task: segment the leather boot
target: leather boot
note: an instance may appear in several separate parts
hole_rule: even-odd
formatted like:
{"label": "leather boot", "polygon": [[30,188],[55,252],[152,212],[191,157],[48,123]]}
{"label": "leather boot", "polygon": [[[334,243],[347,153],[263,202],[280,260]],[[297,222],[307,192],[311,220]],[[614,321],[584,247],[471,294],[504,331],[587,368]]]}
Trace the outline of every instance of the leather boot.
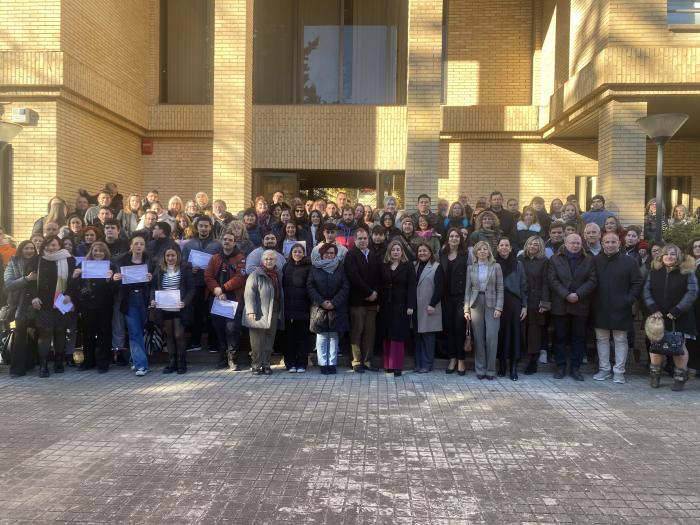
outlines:
{"label": "leather boot", "polygon": [[513,359],[510,363],[510,378],[513,382],[518,380],[518,371],[517,367],[518,361]]}
{"label": "leather boot", "polygon": [[499,359],[498,364],[497,376],[502,377],[506,375],[507,364],[505,359]]}
{"label": "leather boot", "polygon": [[50,375],[48,365],[48,360],[46,359],[40,359],[40,366],[39,377],[42,378],[48,378]]}
{"label": "leather boot", "polygon": [[170,374],[176,371],[177,369],[177,363],[176,356],[174,352],[170,352],[169,355],[169,364],[163,369],[162,373],[165,374]]}
{"label": "leather boot", "polygon": [[661,373],[662,372],[660,367],[652,365],[651,364],[649,369],[650,385],[651,388],[659,388],[660,385]]}
{"label": "leather boot", "polygon": [[538,357],[536,354],[532,354],[529,359],[529,361],[524,373],[526,374],[524,375],[531,375],[536,373],[538,369]]}
{"label": "leather boot", "polygon": [[183,374],[187,372],[187,368],[186,353],[185,351],[182,351],[178,353],[177,365],[177,374]]}
{"label": "leather boot", "polygon": [[674,367],[674,377],[673,375],[674,382],[672,386],[672,391],[682,391],[688,378],[688,368],[682,369]]}
{"label": "leather boot", "polygon": [[64,356],[62,355],[56,355],[54,358],[54,373],[63,373],[64,371]]}

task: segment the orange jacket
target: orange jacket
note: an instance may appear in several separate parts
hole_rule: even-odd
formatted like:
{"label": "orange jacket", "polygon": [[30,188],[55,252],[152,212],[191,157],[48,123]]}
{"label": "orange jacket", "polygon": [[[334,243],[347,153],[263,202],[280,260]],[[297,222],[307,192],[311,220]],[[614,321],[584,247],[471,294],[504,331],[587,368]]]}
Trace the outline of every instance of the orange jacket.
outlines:
{"label": "orange jacket", "polygon": [[221,286],[226,295],[227,299],[242,302],[243,300],[247,276],[245,271],[246,263],[245,256],[235,248],[233,253],[225,259],[222,251],[212,256],[204,273],[204,279],[208,292],[212,295],[215,288]]}

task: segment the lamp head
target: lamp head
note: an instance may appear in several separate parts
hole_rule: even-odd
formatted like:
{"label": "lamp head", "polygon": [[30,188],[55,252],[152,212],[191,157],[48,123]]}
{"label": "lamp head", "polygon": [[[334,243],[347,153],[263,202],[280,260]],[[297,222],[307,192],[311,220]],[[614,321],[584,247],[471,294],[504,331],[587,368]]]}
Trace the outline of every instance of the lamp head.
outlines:
{"label": "lamp head", "polygon": [[687,114],[679,113],[666,113],[660,114],[652,115],[638,119],[636,122],[653,142],[663,145],[671,139],[685,123],[689,117]]}

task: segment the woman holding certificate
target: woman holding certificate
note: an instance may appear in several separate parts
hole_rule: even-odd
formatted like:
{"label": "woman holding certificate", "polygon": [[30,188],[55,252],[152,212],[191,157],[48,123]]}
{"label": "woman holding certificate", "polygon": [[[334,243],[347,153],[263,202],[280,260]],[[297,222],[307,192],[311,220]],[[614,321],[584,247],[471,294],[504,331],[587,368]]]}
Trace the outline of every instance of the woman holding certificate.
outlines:
{"label": "woman holding certificate", "polygon": [[38,280],[32,282],[27,289],[31,302],[33,318],[39,333],[38,345],[40,364],[40,378],[49,377],[48,358],[52,344],[54,351],[54,373],[62,373],[67,330],[75,321],[75,310],[72,297],[76,297],[76,284],[72,276],[76,266],[75,259],[65,250],[61,248],[61,240],[56,236],[48,236],[44,240],[39,257],[31,260],[25,265],[25,275],[28,276],[35,272]]}
{"label": "woman holding certificate", "polygon": [[97,366],[98,372],[103,373],[107,372],[111,358],[111,325],[115,285],[112,279],[114,270],[110,262],[111,253],[106,243],[99,241],[93,242],[87,255],[80,268],[76,268],[73,273],[78,292],[77,300],[81,310],[84,361],[78,367],[79,371],[89,370]]}
{"label": "woman holding certificate", "polygon": [[155,309],[155,319],[157,324],[163,328],[167,338],[167,345],[169,356],[169,364],[163,370],[164,375],[172,373],[183,374],[187,371],[184,329],[187,324],[187,307],[191,302],[194,295],[194,280],[190,263],[182,261],[181,253],[179,249],[172,247],[165,250],[157,263],[152,284],[150,306]]}
{"label": "woman holding certificate", "polygon": [[144,334],[144,329],[147,318],[147,311],[150,295],[150,283],[152,279],[152,264],[145,252],[146,241],[142,235],[136,235],[131,239],[129,252],[115,260],[118,270],[112,278],[122,284],[119,291],[120,309],[125,316],[129,338],[129,342],[132,364],[136,376],[145,376],[148,371],[148,361],[145,349]]}

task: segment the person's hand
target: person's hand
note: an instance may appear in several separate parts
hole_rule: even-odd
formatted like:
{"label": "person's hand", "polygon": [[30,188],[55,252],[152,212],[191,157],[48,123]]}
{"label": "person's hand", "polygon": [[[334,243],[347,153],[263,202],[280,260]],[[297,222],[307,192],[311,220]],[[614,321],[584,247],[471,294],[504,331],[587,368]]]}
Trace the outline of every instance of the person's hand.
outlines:
{"label": "person's hand", "polygon": [[546,312],[547,310],[547,309],[540,307],[538,310],[539,313],[542,314]]}
{"label": "person's hand", "polygon": [[108,281],[113,278],[114,272],[111,270],[109,270],[107,273],[107,275],[106,280]]}
{"label": "person's hand", "polygon": [[182,301],[181,300],[178,304],[178,308],[183,309],[185,308],[185,303]]}
{"label": "person's hand", "polygon": [[673,314],[669,313],[668,312],[667,317],[671,320],[676,320],[676,318]]}
{"label": "person's hand", "polygon": [[658,311],[652,314],[653,319],[654,318],[657,319],[661,319],[663,318],[663,314],[659,311]]}
{"label": "person's hand", "polygon": [[41,300],[38,297],[33,299],[32,300],[31,304],[34,309],[39,310],[43,304]]}
{"label": "person's hand", "polygon": [[427,313],[428,315],[432,315],[435,313],[436,309],[433,307],[429,305],[426,308]]}
{"label": "person's hand", "polygon": [[523,321],[527,316],[527,308],[523,307],[522,309],[521,307],[520,317],[520,321]]}
{"label": "person's hand", "polygon": [[151,308],[155,308],[156,306],[156,302],[155,300],[151,300],[150,302],[150,306]]}
{"label": "person's hand", "polygon": [[199,272],[199,268],[198,268],[194,266],[192,268],[192,272],[193,274],[197,274]]}
{"label": "person's hand", "polygon": [[409,316],[413,315],[414,311],[412,308],[408,308],[407,311],[407,316]]}
{"label": "person's hand", "polygon": [[112,279],[115,281],[121,281],[122,277],[122,274],[118,272],[113,274]]}
{"label": "person's hand", "polygon": [[571,293],[565,297],[568,302],[573,304],[578,302],[579,300],[579,298],[577,294],[575,293]]}
{"label": "person's hand", "polygon": [[76,268],[73,273],[72,277],[75,279],[81,276],[82,271],[80,268]]}
{"label": "person's hand", "polygon": [[151,273],[147,273],[147,281],[151,282],[153,275]]}
{"label": "person's hand", "polygon": [[376,291],[373,291],[371,295],[366,298],[367,301],[372,302],[376,301],[378,297],[378,295]]}
{"label": "person's hand", "polygon": [[255,313],[248,313],[247,315],[249,320],[251,321],[255,321],[256,320],[256,316]]}
{"label": "person's hand", "polygon": [[223,292],[222,288],[217,286],[214,290],[213,293],[215,297],[219,298],[223,293]]}
{"label": "person's hand", "polygon": [[464,314],[465,319],[468,321],[472,320],[471,319],[471,315],[470,311],[465,309]]}
{"label": "person's hand", "polygon": [[28,281],[36,281],[38,277],[37,272],[31,272],[24,278]]}
{"label": "person's hand", "polygon": [[72,302],[71,299],[71,297],[67,295],[64,295],[63,302],[63,304],[68,304]]}
{"label": "person's hand", "polygon": [[499,310],[495,310],[493,315],[494,317],[494,319],[499,319],[501,316],[502,312]]}

